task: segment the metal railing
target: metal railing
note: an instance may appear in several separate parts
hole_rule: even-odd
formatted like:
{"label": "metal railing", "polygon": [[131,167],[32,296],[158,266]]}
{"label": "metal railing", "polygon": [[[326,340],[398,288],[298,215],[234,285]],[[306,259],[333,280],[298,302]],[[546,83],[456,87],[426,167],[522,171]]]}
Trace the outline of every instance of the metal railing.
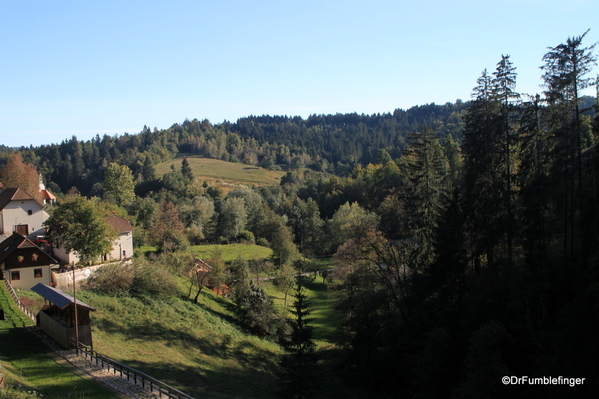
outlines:
{"label": "metal railing", "polygon": [[144,389],[146,388],[162,397],[176,399],[193,399],[192,397],[148,375],[114,360],[97,352],[84,344],[79,343],[78,347],[79,353],[82,356],[92,364],[95,364],[103,369],[110,371],[124,379],[131,381],[136,385],[141,385]]}
{"label": "metal railing", "polygon": [[[78,354],[82,355],[85,359],[108,371],[112,370],[113,374],[118,375],[122,378],[132,382],[136,385],[141,385],[143,389],[148,388],[151,392],[159,394],[159,398],[164,397],[170,399],[194,399],[194,398],[148,375],[114,360],[97,352],[89,347],[79,342],[77,346]],[[7,289],[18,307],[29,317],[36,322],[36,313],[19,299],[14,289],[8,280],[4,279]],[[72,343],[75,344],[74,338]]]}
{"label": "metal railing", "polygon": [[35,322],[36,320],[36,313],[30,308],[21,301],[14,290],[14,289],[10,283],[7,279],[3,279],[9,292],[19,309],[23,311],[31,320]]}

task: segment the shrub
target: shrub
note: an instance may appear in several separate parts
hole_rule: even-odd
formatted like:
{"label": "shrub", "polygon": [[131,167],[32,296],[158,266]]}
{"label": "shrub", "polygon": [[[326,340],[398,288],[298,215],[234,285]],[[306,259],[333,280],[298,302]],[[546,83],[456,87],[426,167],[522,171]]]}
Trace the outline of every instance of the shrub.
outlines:
{"label": "shrub", "polygon": [[15,386],[8,384],[1,389],[0,390],[0,399],[33,399],[42,398],[41,394],[33,390],[26,391],[25,388],[19,385]]}
{"label": "shrub", "polygon": [[237,237],[237,239],[241,242],[245,242],[253,244],[255,242],[255,238],[254,234],[250,231],[244,230],[245,231],[241,231]]}
{"label": "shrub", "polygon": [[163,268],[158,263],[138,262],[132,266],[134,270],[132,284],[130,290],[132,294],[139,296],[166,297],[176,295],[178,290],[171,273]]}
{"label": "shrub", "polygon": [[123,293],[129,291],[133,282],[134,275],[134,271],[129,265],[121,264],[114,264],[104,266],[96,270],[88,279],[84,284],[83,288],[95,291],[112,295]]}
{"label": "shrub", "polygon": [[262,237],[259,237],[256,241],[256,243],[257,245],[270,248],[270,246],[269,242],[266,238]]}
{"label": "shrub", "polygon": [[131,265],[125,264],[107,265],[97,270],[90,277],[84,285],[84,288],[98,292],[113,295],[128,293],[139,296],[166,297],[176,295],[178,291],[176,284],[173,279],[172,272],[168,270],[158,262],[152,263],[145,261],[137,261]]}

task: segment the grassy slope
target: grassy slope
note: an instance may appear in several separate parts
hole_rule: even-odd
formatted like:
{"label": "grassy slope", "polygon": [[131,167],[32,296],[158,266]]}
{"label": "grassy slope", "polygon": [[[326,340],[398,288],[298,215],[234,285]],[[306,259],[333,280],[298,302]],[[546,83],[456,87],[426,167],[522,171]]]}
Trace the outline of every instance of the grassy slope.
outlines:
{"label": "grassy slope", "polygon": [[[187,158],[194,175],[202,180],[206,180],[212,185],[219,185],[225,188],[238,184],[262,186],[265,185],[278,185],[281,177],[285,173],[280,171],[270,171],[256,166],[229,162],[213,159],[188,156]],[[170,171],[173,164],[176,169],[180,169],[183,156],[175,159],[156,165],[156,172],[159,177]]]}
{"label": "grassy slope", "polygon": [[[22,386],[24,391],[34,390],[50,398],[61,398],[114,399],[120,398],[106,387],[79,372],[67,362],[50,353],[49,348],[29,332],[22,328],[23,324],[32,325],[32,321],[16,308],[5,287],[2,282],[0,294],[0,307],[4,310],[6,320],[0,321],[0,358],[2,362],[2,371],[5,375],[7,384],[13,386]],[[18,397],[18,392],[11,391],[11,395]]]}
{"label": "grassy slope", "polygon": [[[151,299],[119,298],[103,296],[87,291],[80,291],[80,298],[98,310],[93,315],[94,348],[104,354],[151,375],[197,398],[275,398],[278,387],[277,379],[278,365],[281,348],[274,343],[247,334],[236,325],[233,313],[233,303],[205,289],[200,297],[199,304],[194,304],[185,298],[173,298],[166,300]],[[312,303],[315,332],[314,339],[323,358],[320,376],[320,391],[323,398],[356,397],[355,392],[348,391],[332,369],[338,360],[338,349],[333,345],[341,319],[334,311],[326,286],[320,279],[305,283],[306,292]],[[277,291],[270,282],[262,281],[261,285],[275,301],[278,308],[283,309],[283,294]],[[187,282],[180,278],[181,290],[185,291]]]}
{"label": "grassy slope", "polygon": [[[173,298],[165,300],[153,299],[118,298],[100,295],[87,291],[79,291],[78,295],[83,301],[98,309],[93,314],[94,348],[104,354],[149,374],[197,398],[276,398],[278,361],[282,350],[278,345],[247,334],[236,325],[233,313],[234,305],[228,300],[220,297],[205,289],[197,305],[184,298]],[[313,283],[304,277],[306,292],[312,303],[314,338],[322,359],[320,372],[320,390],[322,398],[346,398],[361,397],[355,391],[348,391],[334,371],[335,365],[339,360],[339,351],[334,344],[342,318],[334,310],[332,300],[322,279],[318,277]],[[261,281],[260,284],[271,297],[279,309],[283,310],[283,295],[268,281]],[[239,255],[232,247],[222,249],[227,258],[234,259]],[[188,282],[184,279],[178,279],[181,291],[186,292]],[[213,246],[206,246],[205,250],[210,254]],[[289,304],[294,300],[291,296],[287,299]]]}
{"label": "grassy slope", "polygon": [[102,353],[174,386],[195,397],[208,398],[252,398],[259,392],[261,398],[273,398],[276,387],[276,371],[280,348],[273,343],[246,334],[235,325],[230,302],[204,289],[198,305],[181,298],[142,300],[131,298],[115,298],[82,291],[81,296],[84,301],[97,309],[93,316],[94,324],[93,331],[95,349]]}

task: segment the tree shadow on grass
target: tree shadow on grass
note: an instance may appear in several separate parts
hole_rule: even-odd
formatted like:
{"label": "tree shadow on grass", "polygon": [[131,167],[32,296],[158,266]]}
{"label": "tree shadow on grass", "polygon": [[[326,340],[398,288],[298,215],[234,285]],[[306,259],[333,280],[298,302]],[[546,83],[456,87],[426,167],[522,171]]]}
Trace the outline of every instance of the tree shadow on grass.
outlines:
{"label": "tree shadow on grass", "polygon": [[186,331],[167,326],[162,323],[147,321],[135,325],[125,329],[119,324],[107,319],[103,319],[95,323],[94,327],[108,334],[118,334],[122,336],[127,340],[140,340],[150,342],[159,342],[164,343],[166,347],[196,348],[206,355],[213,357],[222,357],[225,355],[218,349],[220,343],[203,338]]}
{"label": "tree shadow on grass", "polygon": [[262,366],[256,367],[242,363],[238,366],[224,365],[211,369],[202,369],[188,365],[172,364],[165,365],[161,363],[129,359],[125,361],[127,365],[131,366],[180,390],[193,397],[205,399],[246,398],[262,398],[267,399],[276,398],[277,383],[275,363],[268,368]]}
{"label": "tree shadow on grass", "polygon": [[4,368],[21,377],[31,385],[33,389],[47,397],[100,399],[117,397],[110,389],[90,379],[84,378],[77,374],[75,368],[65,361],[57,362],[58,355],[37,337],[24,328],[12,328],[0,330],[0,358],[4,363]]}

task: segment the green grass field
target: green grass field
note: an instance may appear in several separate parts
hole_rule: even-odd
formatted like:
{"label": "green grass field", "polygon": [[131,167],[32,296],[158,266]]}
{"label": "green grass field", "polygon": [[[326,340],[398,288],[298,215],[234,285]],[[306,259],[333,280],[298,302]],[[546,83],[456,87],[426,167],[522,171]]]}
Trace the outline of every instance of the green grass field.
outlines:
{"label": "green grass field", "polygon": [[[339,336],[339,331],[342,321],[342,315],[335,311],[334,306],[334,301],[328,289],[328,285],[319,277],[312,281],[311,277],[304,277],[302,283],[306,294],[310,302],[310,307],[311,313],[309,317],[314,319],[310,324],[314,329],[313,339],[319,348],[326,347],[330,345],[334,345],[338,340]],[[284,293],[278,290],[271,281],[265,281],[260,283],[265,292],[272,298],[277,308],[283,311],[284,307]],[[294,300],[292,296],[294,292],[292,287],[288,294],[287,307],[291,306]]]}
{"label": "green grass field", "polygon": [[[276,398],[278,387],[277,376],[279,358],[283,351],[276,343],[250,335],[237,325],[234,315],[234,304],[228,299],[220,297],[204,288],[197,305],[183,297],[164,300],[106,296],[87,291],[80,291],[79,295],[83,301],[97,309],[93,316],[94,348],[104,354],[161,380],[197,398]],[[325,283],[319,278],[312,283],[305,277],[305,288],[311,302],[315,342],[323,360],[321,362],[322,374],[319,378],[323,398],[355,397],[345,386],[334,370],[339,350],[334,344],[341,321],[340,316],[333,311],[332,301]],[[283,294],[277,291],[268,280],[259,283],[274,300],[278,308],[283,310]],[[177,278],[182,291],[186,291],[188,279]],[[290,295],[289,304],[294,300]]]}
{"label": "green grass field", "polygon": [[108,388],[78,371],[70,364],[51,352],[49,348],[31,333],[24,328],[22,324],[33,325],[32,321],[25,316],[15,305],[6,288],[2,282],[0,293],[0,306],[4,310],[5,320],[0,320],[0,359],[2,363],[1,370],[6,379],[5,384],[10,388],[0,393],[0,397],[15,398],[35,398],[36,394],[28,394],[27,391],[34,391],[48,398],[99,399],[114,399],[121,398]]}
{"label": "green grass field", "polygon": [[[219,248],[222,252],[222,258],[226,261],[231,261],[236,259],[240,256],[246,259],[268,259],[272,254],[272,250],[269,248],[261,246],[249,244],[238,244],[218,245],[198,245],[190,246],[189,251],[196,257],[202,259],[208,259],[212,258],[215,248]],[[137,251],[145,254],[154,252],[158,249],[155,246],[145,245],[138,248]]]}
{"label": "green grass field", "polygon": [[204,290],[197,305],[184,298],[173,298],[166,300],[109,297],[86,291],[80,291],[81,299],[98,310],[93,315],[94,348],[100,352],[165,382],[197,398],[253,398],[260,391],[260,398],[274,398],[276,389],[276,371],[280,348],[274,343],[247,334],[235,324],[232,305],[229,301],[215,295],[208,290]]}
{"label": "green grass field", "polygon": [[215,248],[221,249],[223,260],[228,261],[236,260],[240,256],[245,259],[268,259],[272,254],[272,250],[269,248],[261,246],[248,244],[229,244],[227,245],[202,245],[190,246],[190,250],[193,254],[195,256],[201,259],[207,259],[212,258]]}
{"label": "green grass field", "polygon": [[[280,179],[285,173],[281,171],[270,171],[256,166],[239,163],[226,162],[220,160],[205,158],[200,158],[196,156],[187,156],[187,159],[194,175],[198,178],[202,180],[208,181],[210,185],[216,186],[229,187],[233,188],[237,184],[262,186],[267,185],[279,185]],[[181,157],[156,165],[156,172],[159,177],[170,171],[172,164],[178,170],[181,166],[182,159],[186,156],[180,156]]]}

